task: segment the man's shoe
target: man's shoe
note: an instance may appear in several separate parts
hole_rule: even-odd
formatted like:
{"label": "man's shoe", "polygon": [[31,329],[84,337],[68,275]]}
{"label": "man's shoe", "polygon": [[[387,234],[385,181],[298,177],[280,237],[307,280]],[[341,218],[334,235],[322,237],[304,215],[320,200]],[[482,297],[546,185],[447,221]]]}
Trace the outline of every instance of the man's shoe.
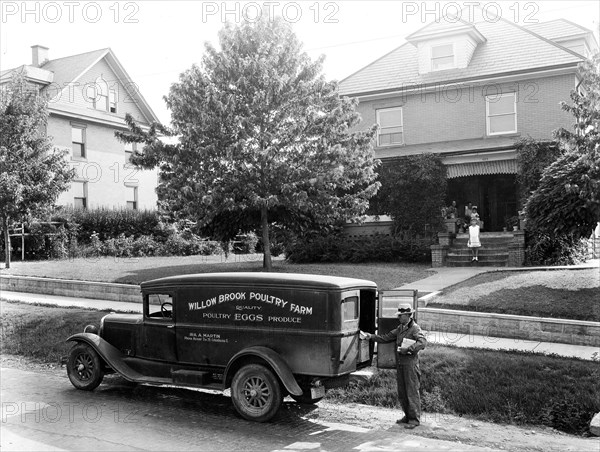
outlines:
{"label": "man's shoe", "polygon": [[420,425],[420,422],[417,420],[412,420],[412,419],[408,421],[407,425],[404,426],[404,428],[409,429],[413,429]]}
{"label": "man's shoe", "polygon": [[402,418],[397,420],[396,423],[399,424],[404,423],[408,423],[408,420],[406,416],[405,416]]}

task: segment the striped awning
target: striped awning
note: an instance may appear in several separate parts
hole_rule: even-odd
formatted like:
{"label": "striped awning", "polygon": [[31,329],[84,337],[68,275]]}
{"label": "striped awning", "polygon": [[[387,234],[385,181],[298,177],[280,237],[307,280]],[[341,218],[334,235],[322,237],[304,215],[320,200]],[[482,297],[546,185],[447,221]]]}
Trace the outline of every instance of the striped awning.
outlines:
{"label": "striped awning", "polygon": [[503,160],[467,163],[455,164],[447,165],[447,179],[462,177],[480,175],[509,174],[517,174],[517,161],[512,159],[510,160]]}

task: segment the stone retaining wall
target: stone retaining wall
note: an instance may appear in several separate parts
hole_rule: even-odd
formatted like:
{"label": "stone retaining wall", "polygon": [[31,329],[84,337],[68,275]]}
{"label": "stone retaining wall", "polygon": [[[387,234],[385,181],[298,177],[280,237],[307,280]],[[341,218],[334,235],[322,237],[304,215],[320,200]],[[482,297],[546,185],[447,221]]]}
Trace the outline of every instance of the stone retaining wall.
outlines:
{"label": "stone retaining wall", "polygon": [[135,285],[68,280],[33,277],[5,275],[0,275],[0,291],[11,291],[75,297],[116,301],[131,302],[141,302],[142,300],[139,286]]}
{"label": "stone retaining wall", "polygon": [[[419,307],[418,322],[424,330],[455,334],[470,334],[487,337],[498,337],[571,344],[594,346],[600,347],[600,322],[595,322],[522,316]],[[100,299],[133,302],[141,302],[140,286],[134,285],[79,281],[5,275],[0,275],[0,290]]]}
{"label": "stone retaining wall", "polygon": [[583,321],[488,313],[430,308],[419,308],[418,315],[418,323],[424,330],[437,331],[456,334],[470,334],[488,337],[514,338],[516,340],[527,340],[562,343],[600,347],[600,322]]}

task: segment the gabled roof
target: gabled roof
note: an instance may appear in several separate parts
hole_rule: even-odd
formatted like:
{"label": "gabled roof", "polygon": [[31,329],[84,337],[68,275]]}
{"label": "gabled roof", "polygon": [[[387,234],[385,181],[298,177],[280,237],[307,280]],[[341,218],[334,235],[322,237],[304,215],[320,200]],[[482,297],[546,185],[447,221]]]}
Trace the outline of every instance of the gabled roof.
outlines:
{"label": "gabled roof", "polygon": [[50,60],[43,64],[41,68],[54,72],[54,83],[64,87],[66,84],[75,82],[88,70],[106,54],[110,49],[107,48],[66,57]]}
{"label": "gabled roof", "polygon": [[474,24],[459,18],[455,18],[449,22],[445,21],[433,22],[426,25],[410,35],[406,37],[406,41],[413,43],[433,37],[463,33],[470,35],[476,42],[482,42],[486,40],[477,29]]}
{"label": "gabled roof", "polygon": [[461,69],[452,69],[419,74],[417,48],[409,44],[404,44],[340,82],[339,87],[341,95],[361,95],[383,93],[413,86],[426,86],[430,84],[467,81],[525,72],[571,67],[575,68],[584,58],[580,55],[522,27],[501,18],[496,22],[480,21],[475,24],[478,31],[485,37],[486,41],[477,46],[468,67]]}
{"label": "gabled roof", "polygon": [[[85,74],[89,70],[102,59],[106,59],[125,89],[136,86],[131,78],[127,73],[110,48],[105,48],[94,51],[48,61],[41,67],[54,72],[54,82],[63,88],[63,91],[68,90],[68,84],[78,82]],[[148,123],[153,121],[158,122],[159,120],[139,91],[130,89],[128,93],[130,97],[134,99]]]}
{"label": "gabled roof", "polygon": [[524,27],[548,39],[553,40],[570,37],[584,36],[593,32],[586,28],[565,19],[558,19],[550,21],[533,24],[529,24]]}
{"label": "gabled roof", "polygon": [[[64,96],[58,98],[69,98],[68,92],[70,84],[76,83],[82,79],[88,71],[102,59],[106,60],[126,89],[135,85],[110,48],[105,48],[97,50],[47,61],[40,68],[29,65],[24,65],[17,68],[4,71],[0,74],[0,81],[16,70],[23,70],[27,77],[37,82],[47,84],[51,83],[62,88]],[[160,121],[138,90],[129,90],[128,94],[133,99],[148,122]],[[58,104],[52,106],[57,109]],[[42,81],[45,76],[46,80]]]}

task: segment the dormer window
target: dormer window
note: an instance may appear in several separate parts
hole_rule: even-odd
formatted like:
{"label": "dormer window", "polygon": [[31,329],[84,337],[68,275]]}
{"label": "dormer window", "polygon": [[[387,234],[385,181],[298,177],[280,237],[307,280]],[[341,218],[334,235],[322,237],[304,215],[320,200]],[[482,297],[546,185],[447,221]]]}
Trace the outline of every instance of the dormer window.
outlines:
{"label": "dormer window", "polygon": [[96,95],[94,99],[94,108],[97,109],[106,111],[108,106],[108,84],[100,76],[96,81]]}
{"label": "dormer window", "polygon": [[432,71],[456,68],[455,63],[454,46],[451,42],[450,44],[438,45],[431,47],[431,67]]}
{"label": "dormer window", "polygon": [[406,40],[417,48],[418,68],[419,74],[423,74],[450,69],[463,69],[468,67],[474,53],[478,46],[486,41],[485,37],[481,34],[473,24],[469,24],[463,21],[444,24],[431,24],[410,35]]}
{"label": "dormer window", "polygon": [[107,82],[100,75],[93,84],[88,85],[87,90],[87,96],[91,101],[94,109],[106,111],[113,113],[117,113],[117,94],[115,90],[109,87]]}
{"label": "dormer window", "polygon": [[109,112],[113,113],[117,113],[117,98],[116,91],[110,88],[109,93]]}

